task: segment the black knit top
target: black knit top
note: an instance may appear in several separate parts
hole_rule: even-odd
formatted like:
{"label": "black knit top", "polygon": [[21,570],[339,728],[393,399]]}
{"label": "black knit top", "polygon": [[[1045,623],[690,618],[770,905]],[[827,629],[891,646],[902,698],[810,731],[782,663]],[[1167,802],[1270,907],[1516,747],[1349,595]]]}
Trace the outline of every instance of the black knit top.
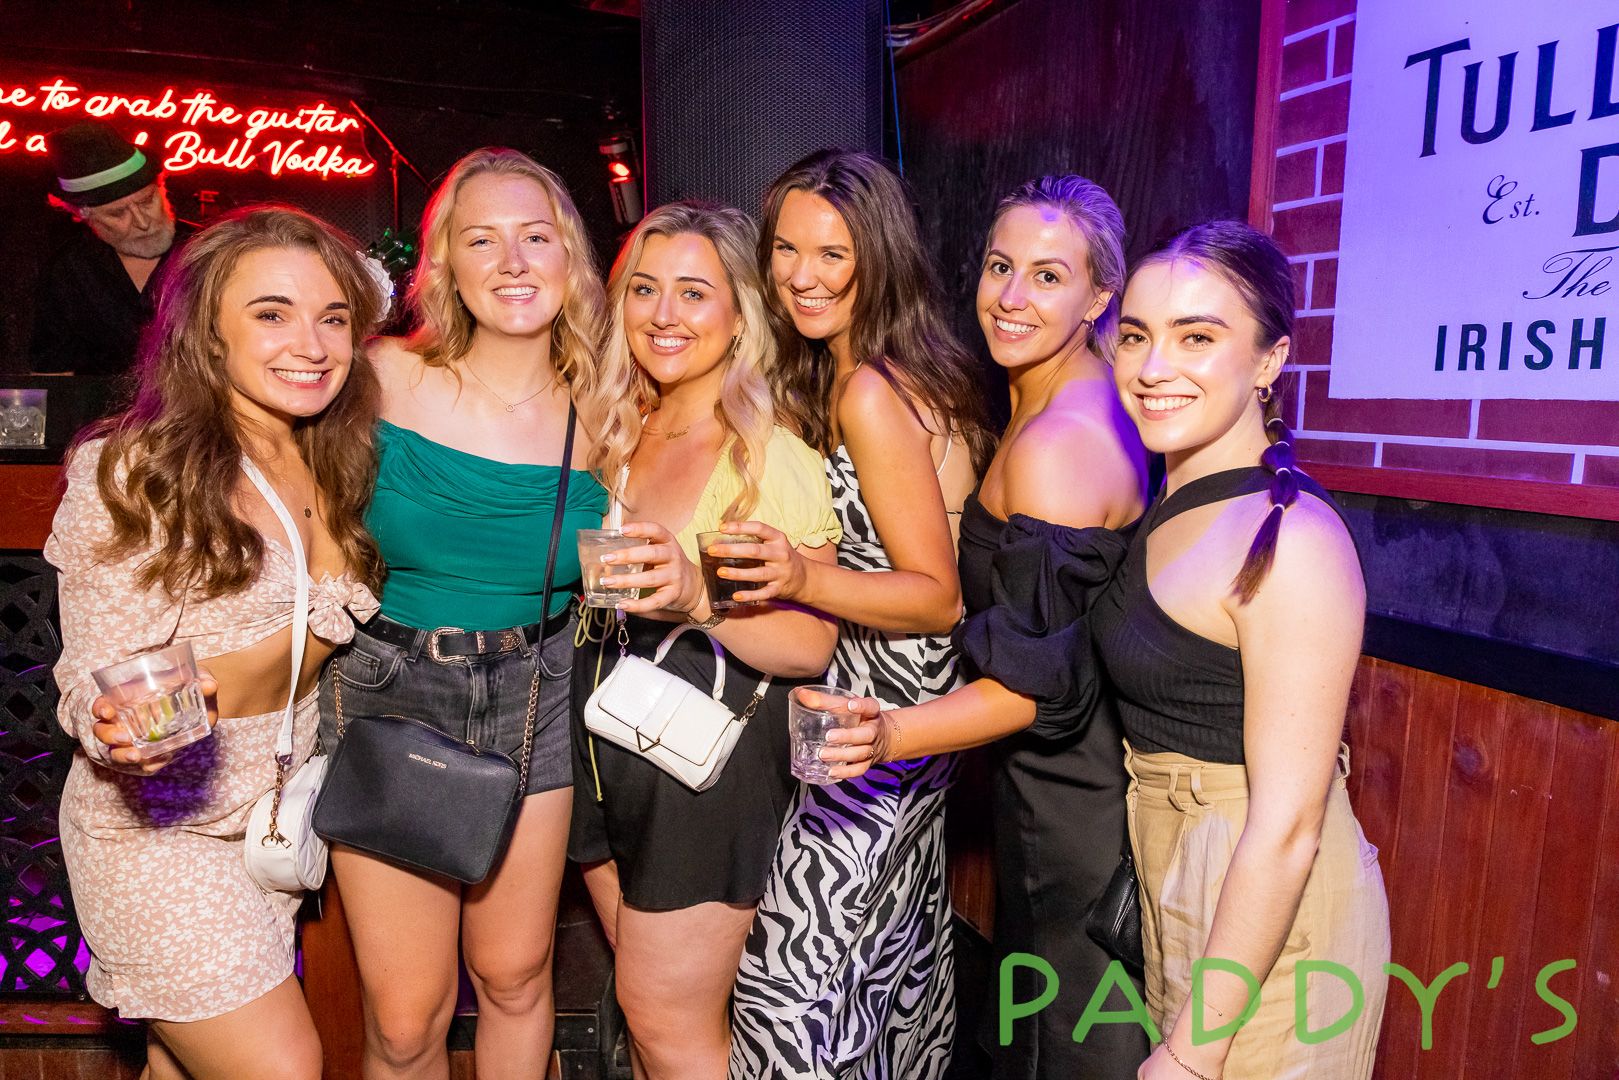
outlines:
{"label": "black knit top", "polygon": [[[1243,764],[1244,681],[1239,650],[1202,637],[1178,623],[1158,605],[1147,585],[1147,539],[1155,528],[1183,511],[1269,489],[1272,474],[1262,465],[1216,473],[1192,481],[1156,503],[1147,513],[1132,540],[1122,567],[1092,610],[1091,631],[1116,699],[1125,734],[1133,748],[1144,753],[1170,751],[1212,763]],[[1320,485],[1300,472],[1299,490],[1317,496],[1341,515],[1341,510]]]}

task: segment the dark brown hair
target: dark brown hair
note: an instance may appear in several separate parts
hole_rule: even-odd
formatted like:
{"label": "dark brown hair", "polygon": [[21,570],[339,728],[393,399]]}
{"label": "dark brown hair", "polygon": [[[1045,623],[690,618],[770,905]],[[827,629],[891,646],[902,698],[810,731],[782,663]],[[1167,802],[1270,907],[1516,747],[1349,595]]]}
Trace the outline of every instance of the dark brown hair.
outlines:
{"label": "dark brown hair", "polygon": [[142,589],[160,586],[175,599],[193,590],[208,599],[243,591],[259,574],[265,549],[262,534],[238,515],[234,503],[244,450],[243,423],[235,409],[217,322],[222,294],[242,256],[269,247],[314,251],[334,278],[348,303],[354,352],[347,380],[331,404],[318,415],[295,421],[294,437],[317,488],[328,528],[341,548],[346,568],[371,587],[381,584],[383,561],[362,520],[374,477],[373,429],[378,412],[378,383],[363,346],[382,316],[383,296],[351,239],[313,216],[290,207],[264,206],[235,210],[188,241],[166,276],[156,315],[141,341],[135,401],[126,411],[90,427],[79,440],[104,438],[97,469],[98,490],[112,520],[113,534],[101,554],[110,559],[158,545],[137,573]]}
{"label": "dark brown hair", "polygon": [[840,213],[854,241],[856,295],[849,334],[855,360],[872,365],[910,403],[913,396],[965,439],[977,474],[982,475],[995,448],[975,361],[949,329],[942,315],[937,277],[923,247],[914,206],[903,180],[882,160],[865,153],[822,149],[795,163],[772,184],[765,195],[758,251],[768,314],[777,342],[778,359],[771,379],[779,415],[796,428],[805,441],[825,454],[832,453],[829,408],[835,371],[825,343],[800,336],[772,281],[772,253],[781,209],[789,192],[802,191],[822,197]]}
{"label": "dark brown hair", "polygon": [[[1287,259],[1271,237],[1239,221],[1216,221],[1188,228],[1142,260],[1137,269],[1150,264],[1185,260],[1222,276],[1238,293],[1259,325],[1258,348],[1268,350],[1292,332],[1295,303],[1294,281]],[[1273,473],[1269,489],[1271,508],[1255,537],[1231,588],[1241,603],[1252,600],[1272,566],[1283,513],[1298,500],[1299,472],[1293,445],[1293,435],[1282,414],[1282,396],[1273,384],[1262,401],[1265,430],[1270,444],[1261,457],[1261,463]]]}

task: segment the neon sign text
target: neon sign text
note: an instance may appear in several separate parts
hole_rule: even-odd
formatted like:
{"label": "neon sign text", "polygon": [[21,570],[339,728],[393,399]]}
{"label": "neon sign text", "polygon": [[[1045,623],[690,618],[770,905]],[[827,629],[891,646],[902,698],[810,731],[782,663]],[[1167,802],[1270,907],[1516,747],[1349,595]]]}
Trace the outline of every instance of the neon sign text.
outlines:
{"label": "neon sign text", "polygon": [[230,99],[211,89],[168,86],[153,95],[109,93],[58,76],[32,83],[0,84],[0,155],[12,153],[46,154],[46,134],[78,118],[93,117],[115,123],[137,146],[158,148],[164,170],[178,174],[198,169],[261,171],[276,177],[296,175],[363,179],[378,167],[365,151],[360,120],[321,101],[289,107]]}

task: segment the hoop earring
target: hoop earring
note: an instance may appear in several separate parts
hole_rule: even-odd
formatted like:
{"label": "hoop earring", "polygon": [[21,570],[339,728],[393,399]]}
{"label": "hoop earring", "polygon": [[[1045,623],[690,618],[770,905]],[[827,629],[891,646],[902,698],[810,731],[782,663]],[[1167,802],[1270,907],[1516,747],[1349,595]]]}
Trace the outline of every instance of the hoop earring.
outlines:
{"label": "hoop earring", "polygon": [[1257,389],[1259,403],[1263,405],[1269,404],[1274,395],[1273,387],[1269,384],[1267,384]]}

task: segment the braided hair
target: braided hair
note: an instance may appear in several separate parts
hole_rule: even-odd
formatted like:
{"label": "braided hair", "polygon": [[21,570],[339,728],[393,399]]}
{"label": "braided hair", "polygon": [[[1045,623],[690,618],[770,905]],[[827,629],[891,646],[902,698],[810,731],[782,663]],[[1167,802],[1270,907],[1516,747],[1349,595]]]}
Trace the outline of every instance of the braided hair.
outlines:
{"label": "braided hair", "polygon": [[[1143,264],[1185,260],[1222,276],[1239,294],[1259,325],[1258,348],[1266,351],[1291,334],[1296,300],[1293,279],[1286,257],[1269,236],[1240,221],[1216,221],[1188,228],[1143,260]],[[1234,594],[1244,605],[1252,599],[1273,565],[1281,522],[1287,508],[1296,503],[1300,488],[1293,433],[1284,418],[1282,394],[1272,385],[1260,389],[1265,430],[1269,443],[1259,462],[1272,473],[1269,487],[1270,507],[1231,586]]]}

